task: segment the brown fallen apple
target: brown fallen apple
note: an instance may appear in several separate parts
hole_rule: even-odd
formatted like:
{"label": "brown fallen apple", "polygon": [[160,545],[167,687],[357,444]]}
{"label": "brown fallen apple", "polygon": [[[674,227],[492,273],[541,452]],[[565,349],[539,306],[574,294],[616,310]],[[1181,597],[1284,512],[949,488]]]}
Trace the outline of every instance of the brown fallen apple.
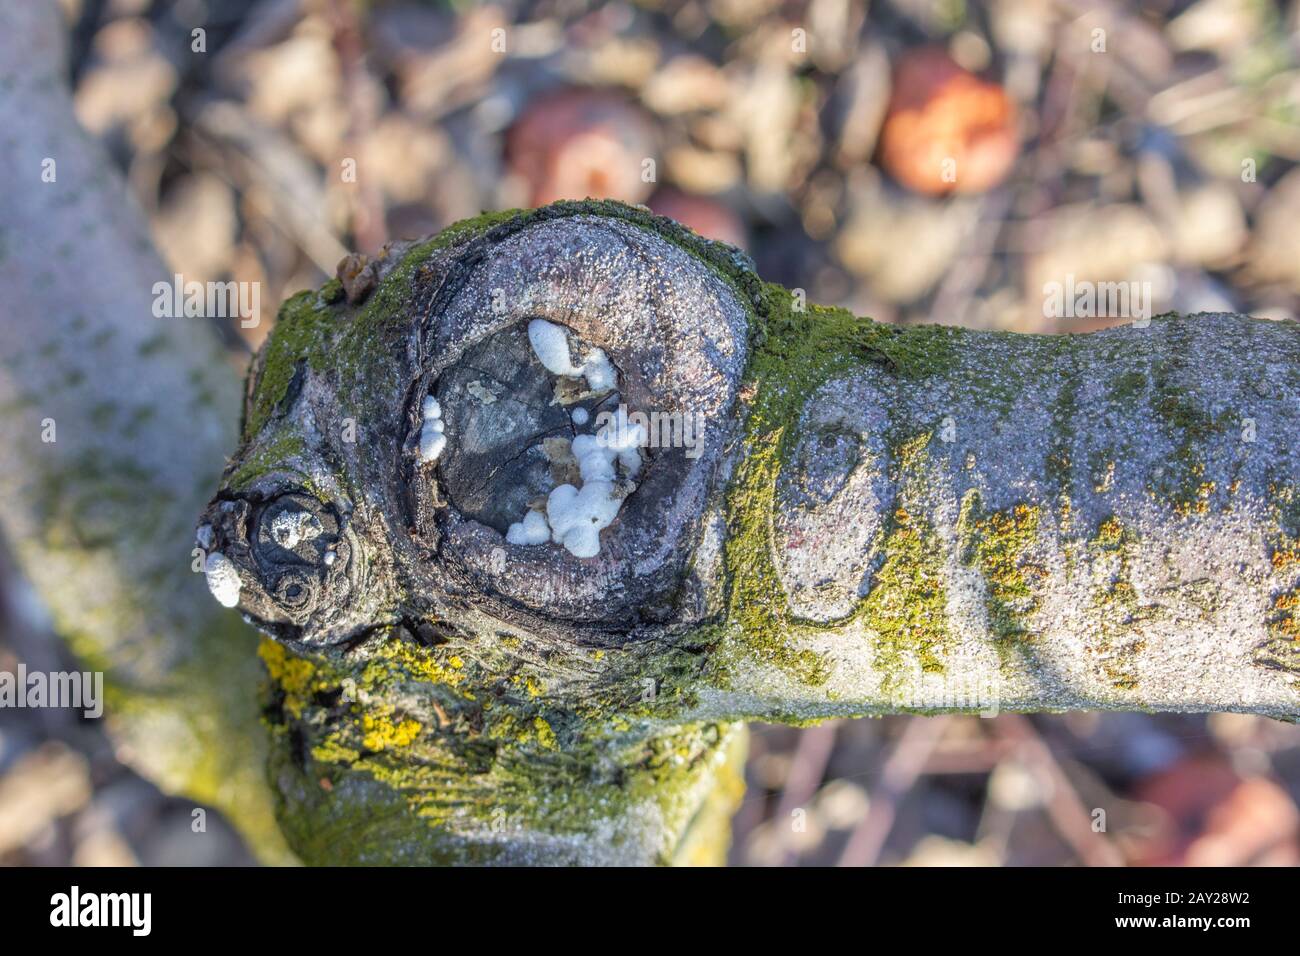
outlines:
{"label": "brown fallen apple", "polygon": [[669,188],[658,190],[651,198],[648,204],[652,211],[680,222],[706,238],[719,240],[743,249],[747,244],[747,231],[739,216],[727,206],[716,200]]}
{"label": "brown fallen apple", "polygon": [[538,206],[562,199],[606,198],[641,204],[654,187],[654,167],[658,154],[656,132],[649,118],[633,104],[612,91],[565,89],[543,95],[530,102],[506,135],[507,167],[527,184],[530,205]]}

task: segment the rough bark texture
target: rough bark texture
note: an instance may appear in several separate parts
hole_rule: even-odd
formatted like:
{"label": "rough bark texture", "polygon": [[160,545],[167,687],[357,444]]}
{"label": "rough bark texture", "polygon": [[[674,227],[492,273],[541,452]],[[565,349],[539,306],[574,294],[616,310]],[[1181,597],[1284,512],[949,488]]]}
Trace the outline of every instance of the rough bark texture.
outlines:
{"label": "rough bark texture", "polygon": [[[272,678],[273,768],[286,836],[309,862],[637,862],[718,857],[726,809],[738,796],[739,719],[800,720],[894,712],[1087,709],[1236,710],[1292,719],[1300,710],[1297,622],[1300,516],[1295,449],[1300,430],[1300,328],[1236,316],[1159,317],[1147,325],[1073,337],[1018,336],[935,327],[895,328],[815,306],[758,279],[742,254],[627,206],[589,201],[482,217],[343,271],[344,280],[289,300],[250,377],[243,441],[201,523],[201,536],[238,580],[240,608],[272,637],[261,648]],[[532,396],[541,381],[567,409],[580,400],[519,358],[518,331],[536,317],[567,327],[583,348],[603,348],[620,372],[620,397],[632,410],[705,413],[703,453],[654,448],[594,558],[576,558],[559,544],[513,545],[501,535],[504,519],[466,475],[543,475],[524,466],[534,444],[563,430]],[[447,450],[435,463],[419,458],[422,404],[431,393],[445,406]],[[310,539],[276,537],[277,515],[303,515]],[[494,404],[515,397],[521,407],[505,415]]]}
{"label": "rough bark texture", "polygon": [[[106,671],[109,718],[125,759],[160,786],[221,807],[266,860],[290,859],[275,823],[264,775],[265,743],[257,709],[256,635],[212,603],[191,564],[193,515],[208,495],[233,437],[239,390],[215,337],[201,318],[158,319],[151,314],[153,282],[169,278],[109,161],[77,127],[62,75],[62,27],[54,4],[22,3],[0,6],[0,163],[11,179],[0,195],[0,495],[0,526],[63,634],[88,667]],[[53,182],[41,179],[45,159],[55,160]]]}

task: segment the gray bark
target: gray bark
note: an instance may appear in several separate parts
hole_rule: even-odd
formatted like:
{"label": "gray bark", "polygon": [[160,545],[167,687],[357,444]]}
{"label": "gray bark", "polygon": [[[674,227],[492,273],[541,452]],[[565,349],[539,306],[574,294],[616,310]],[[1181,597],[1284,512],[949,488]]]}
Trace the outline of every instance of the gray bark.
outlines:
{"label": "gray bark", "polygon": [[25,572],[86,667],[106,671],[111,728],[130,764],[165,789],[216,805],[226,812],[265,859],[289,859],[274,821],[264,775],[265,745],[257,711],[255,635],[214,605],[191,565],[192,522],[234,436],[239,387],[213,332],[202,318],[154,318],[152,285],[171,278],[153,250],[143,218],[125,199],[125,187],[108,160],[77,126],[62,75],[62,27],[54,4],[5,4],[0,11],[0,159],[11,180],[0,196],[0,388],[0,523]]}

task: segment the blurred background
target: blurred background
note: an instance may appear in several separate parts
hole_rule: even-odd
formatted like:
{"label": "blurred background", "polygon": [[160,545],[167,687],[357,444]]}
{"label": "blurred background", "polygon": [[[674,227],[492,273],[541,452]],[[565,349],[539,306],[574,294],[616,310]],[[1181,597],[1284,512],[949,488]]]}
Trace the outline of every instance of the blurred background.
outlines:
{"label": "blurred background", "polygon": [[[326,280],[347,251],[376,252],[390,239],[420,236],[482,211],[594,196],[639,203],[749,251],[765,277],[886,322],[933,322],[1024,331],[1075,332],[1129,319],[1046,317],[1046,283],[1138,281],[1151,291],[1153,311],[1234,311],[1295,322],[1300,288],[1300,0],[1172,0],[1135,5],[1059,0],[809,0],[661,0],[479,4],[407,0],[64,0],[76,112],[124,174],[168,265],[187,280],[261,282],[262,323],[213,320],[241,370],[272,326],[274,302]],[[1080,715],[860,719],[801,729],[754,725],[746,797],[736,820],[732,864],[1103,865],[1300,864],[1300,728],[1250,716]],[[0,864],[226,864],[252,861],[234,832],[210,812],[206,840],[191,839],[191,802],[167,798],[124,767],[97,723],[69,711],[0,709]],[[71,669],[32,593],[0,552],[0,668]]]}

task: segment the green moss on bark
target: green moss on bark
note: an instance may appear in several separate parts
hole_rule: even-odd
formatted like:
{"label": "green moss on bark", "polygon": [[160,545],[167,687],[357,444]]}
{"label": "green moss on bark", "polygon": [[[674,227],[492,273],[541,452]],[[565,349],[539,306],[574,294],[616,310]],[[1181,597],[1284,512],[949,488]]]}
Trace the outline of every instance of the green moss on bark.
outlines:
{"label": "green moss on bark", "polygon": [[[789,290],[770,284],[763,286],[762,310],[742,393],[747,397],[745,454],[736,471],[727,498],[729,529],[725,554],[730,589],[727,620],[731,632],[754,659],[776,667],[808,686],[821,686],[829,676],[828,665],[817,653],[799,647],[801,638],[870,618],[889,659],[901,641],[923,650],[923,660],[934,666],[938,635],[930,626],[916,633],[887,609],[893,604],[903,607],[909,600],[923,603],[943,590],[932,585],[930,570],[906,559],[929,544],[922,517],[909,515],[906,524],[892,526],[894,563],[889,564],[875,598],[868,596],[855,614],[839,624],[821,625],[798,619],[791,611],[774,563],[772,533],[777,481],[793,450],[797,422],[812,393],[826,381],[872,368],[884,383],[893,378],[919,380],[947,373],[958,360],[966,332],[939,326],[896,327],[851,315],[847,310],[802,304]],[[919,613],[928,622],[933,617],[928,610]]]}

